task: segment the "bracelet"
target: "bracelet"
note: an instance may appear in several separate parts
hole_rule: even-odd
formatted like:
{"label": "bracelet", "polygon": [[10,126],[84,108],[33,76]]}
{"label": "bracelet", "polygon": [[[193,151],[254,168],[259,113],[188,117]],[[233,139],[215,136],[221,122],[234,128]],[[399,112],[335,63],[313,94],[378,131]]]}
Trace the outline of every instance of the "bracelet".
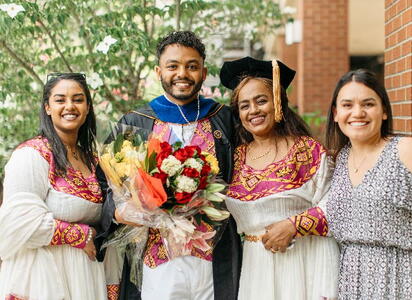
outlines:
{"label": "bracelet", "polygon": [[91,227],[89,227],[87,240],[86,241],[86,246],[92,239],[93,235],[93,231]]}

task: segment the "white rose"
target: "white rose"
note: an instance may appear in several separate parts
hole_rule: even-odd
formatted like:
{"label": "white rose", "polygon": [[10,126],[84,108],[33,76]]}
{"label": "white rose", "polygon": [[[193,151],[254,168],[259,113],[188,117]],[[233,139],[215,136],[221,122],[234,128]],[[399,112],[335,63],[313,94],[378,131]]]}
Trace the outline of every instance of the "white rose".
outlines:
{"label": "white rose", "polygon": [[176,191],[179,192],[183,192],[192,193],[196,191],[198,186],[197,182],[193,179],[189,177],[182,175],[181,175],[176,178],[177,187]]}
{"label": "white rose", "polygon": [[202,169],[203,165],[203,163],[199,162],[197,159],[193,158],[189,158],[184,162],[184,166],[185,166],[196,169],[199,173]]}
{"label": "white rose", "polygon": [[161,165],[160,168],[161,170],[170,176],[174,176],[182,167],[182,165],[180,161],[175,157],[173,155],[169,155],[168,157],[163,160]]}

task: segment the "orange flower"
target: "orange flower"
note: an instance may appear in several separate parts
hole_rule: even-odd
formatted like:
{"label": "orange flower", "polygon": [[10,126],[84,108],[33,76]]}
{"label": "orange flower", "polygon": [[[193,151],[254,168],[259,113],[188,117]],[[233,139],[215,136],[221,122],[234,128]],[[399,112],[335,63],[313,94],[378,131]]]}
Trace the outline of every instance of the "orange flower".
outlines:
{"label": "orange flower", "polygon": [[158,178],[153,177],[145,172],[140,168],[138,168],[138,173],[135,179],[135,185],[140,193],[142,202],[147,208],[152,210],[160,206],[167,201],[167,195],[163,187],[162,181]]}
{"label": "orange flower", "polygon": [[160,143],[161,143],[158,139],[154,138],[152,138],[148,140],[148,146],[147,144],[148,150],[148,154],[149,158],[150,156],[153,152],[158,153],[161,151]]}

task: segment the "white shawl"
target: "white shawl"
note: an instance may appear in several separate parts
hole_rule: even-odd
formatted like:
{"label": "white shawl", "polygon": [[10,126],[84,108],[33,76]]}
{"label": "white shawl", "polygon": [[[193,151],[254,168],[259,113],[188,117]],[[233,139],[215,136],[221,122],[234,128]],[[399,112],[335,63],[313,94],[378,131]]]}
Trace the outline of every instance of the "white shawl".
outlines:
{"label": "white shawl", "polygon": [[54,231],[54,221],[53,216],[44,202],[48,191],[48,172],[49,166],[46,160],[35,150],[31,148],[23,148],[15,151],[6,166],[5,170],[4,193],[3,204],[0,208],[0,256],[3,261],[0,271],[0,299],[5,299],[5,296],[10,294],[24,299],[37,300],[57,300],[64,299],[63,281],[50,250],[46,246],[50,244]]}

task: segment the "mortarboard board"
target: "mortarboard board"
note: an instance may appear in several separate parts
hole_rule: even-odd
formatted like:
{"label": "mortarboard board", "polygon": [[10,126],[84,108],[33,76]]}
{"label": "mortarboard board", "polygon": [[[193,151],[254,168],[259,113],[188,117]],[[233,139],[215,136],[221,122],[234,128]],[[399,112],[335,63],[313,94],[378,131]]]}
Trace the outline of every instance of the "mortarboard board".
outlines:
{"label": "mortarboard board", "polygon": [[228,88],[234,90],[245,76],[260,77],[273,80],[273,88],[275,112],[275,118],[278,123],[282,120],[282,115],[280,95],[280,88],[279,83],[285,90],[289,86],[294,77],[296,72],[278,60],[268,61],[258,60],[248,56],[237,60],[224,62],[220,72],[220,80],[223,85]]}

